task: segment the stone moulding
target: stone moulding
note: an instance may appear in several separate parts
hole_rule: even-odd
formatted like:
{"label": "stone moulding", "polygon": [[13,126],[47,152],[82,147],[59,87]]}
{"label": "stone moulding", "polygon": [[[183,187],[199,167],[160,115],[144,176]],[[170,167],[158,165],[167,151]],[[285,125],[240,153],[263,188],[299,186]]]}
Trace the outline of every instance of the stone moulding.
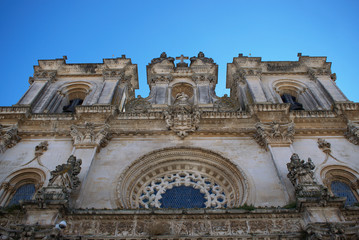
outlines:
{"label": "stone moulding", "polygon": [[348,102],[345,102],[341,103],[337,103],[333,104],[332,109],[336,110],[336,111],[340,110],[338,111],[358,111],[359,109],[359,103]]}
{"label": "stone moulding", "polygon": [[225,194],[228,207],[237,207],[246,202],[249,194],[249,186],[247,177],[240,168],[226,159],[216,153],[207,150],[196,148],[183,147],[179,148],[168,148],[155,151],[144,156],[137,160],[125,169],[119,178],[115,193],[117,207],[124,208],[140,208],[140,199],[145,188],[154,180],[159,177],[161,178],[167,174],[176,174],[180,172],[180,169],[187,169],[192,174],[196,174],[217,183],[223,190]]}
{"label": "stone moulding", "polygon": [[290,104],[286,103],[282,104],[275,104],[267,103],[265,104],[260,104],[250,105],[250,109],[252,113],[261,112],[268,112],[279,111],[283,112],[288,113],[289,111]]}
{"label": "stone moulding", "polygon": [[87,113],[108,113],[115,114],[117,111],[118,113],[118,106],[110,105],[97,105],[89,106],[81,105],[76,107],[76,114]]}

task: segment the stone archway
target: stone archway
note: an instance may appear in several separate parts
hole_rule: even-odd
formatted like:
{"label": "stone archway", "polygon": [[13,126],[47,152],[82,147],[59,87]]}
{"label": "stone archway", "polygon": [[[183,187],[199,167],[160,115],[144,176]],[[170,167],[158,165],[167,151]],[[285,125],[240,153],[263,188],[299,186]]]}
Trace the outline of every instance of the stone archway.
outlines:
{"label": "stone archway", "polygon": [[116,189],[117,207],[124,208],[162,208],[161,200],[163,195],[168,190],[179,187],[196,189],[204,196],[203,205],[207,208],[230,208],[237,207],[246,202],[249,190],[247,178],[241,169],[227,159],[216,153],[211,151],[198,148],[182,147],[177,148],[166,148],[149,153],[138,159],[125,170],[120,177]]}

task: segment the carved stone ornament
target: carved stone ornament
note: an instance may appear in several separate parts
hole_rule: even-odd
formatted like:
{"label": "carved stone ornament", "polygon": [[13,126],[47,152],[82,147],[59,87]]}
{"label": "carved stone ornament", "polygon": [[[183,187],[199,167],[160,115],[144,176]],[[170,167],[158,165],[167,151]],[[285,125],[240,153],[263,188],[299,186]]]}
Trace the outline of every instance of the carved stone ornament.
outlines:
{"label": "carved stone ornament", "polygon": [[213,103],[213,108],[219,112],[235,112],[239,110],[240,110],[240,106],[237,101],[236,101],[230,97],[226,96],[228,95],[226,94]]}
{"label": "carved stone ornament", "polygon": [[287,168],[289,172],[287,176],[295,188],[296,197],[304,198],[308,197],[313,199],[313,197],[325,200],[329,198],[328,191],[324,186],[317,184],[314,178],[314,174],[313,170],[315,166],[309,157],[307,162],[299,158],[298,154],[294,153],[290,158],[291,162],[287,163]]}
{"label": "carved stone ornament", "polygon": [[123,80],[125,77],[125,71],[122,69],[107,69],[103,71],[103,74],[106,79],[116,79]]}
{"label": "carved stone ornament", "polygon": [[151,76],[150,81],[152,83],[169,83],[173,79],[172,75],[154,74],[156,75]]}
{"label": "carved stone ornament", "polygon": [[11,148],[17,144],[21,139],[18,134],[18,130],[17,126],[11,126],[5,127],[1,125],[0,126],[0,153],[4,153],[8,148]]}
{"label": "carved stone ornament", "polygon": [[205,57],[204,53],[203,52],[199,52],[197,57],[194,57],[196,56],[190,58],[191,64],[195,61],[199,59],[200,60],[204,63],[214,63],[214,62],[212,58],[209,58]]}
{"label": "carved stone ornament", "polygon": [[74,146],[79,147],[85,148],[98,147],[98,151],[101,148],[106,147],[108,143],[111,138],[111,135],[109,130],[110,126],[108,124],[97,126],[96,127],[93,123],[89,123],[87,122],[83,125],[73,125],[72,124],[70,133],[73,138],[74,144]]}
{"label": "carved stone ornament", "polygon": [[27,240],[37,240],[41,239],[46,240],[60,240],[64,239],[63,236],[63,229],[57,225],[54,227],[47,225],[42,225],[37,223],[32,225],[18,224],[13,224],[7,227],[0,227],[0,239],[5,240],[12,240],[16,239]]}
{"label": "carved stone ornament", "polygon": [[254,134],[254,138],[260,146],[261,146],[267,149],[269,144],[270,145],[288,145],[292,143],[295,134],[294,123],[280,123],[273,121],[275,122],[267,123],[258,123],[255,125],[256,129],[256,133]]}
{"label": "carved stone ornament", "polygon": [[126,103],[125,107],[125,111],[127,112],[144,113],[148,112],[148,110],[152,107],[151,103],[146,100],[146,99],[139,97],[138,97]]}
{"label": "carved stone ornament", "polygon": [[41,142],[39,145],[38,144],[35,148],[35,156],[37,157],[43,155],[44,152],[47,151],[48,147],[48,142],[46,141]]}
{"label": "carved stone ornament", "polygon": [[72,155],[68,158],[67,163],[56,166],[56,169],[50,172],[51,176],[47,187],[43,187],[36,195],[36,200],[41,203],[47,200],[68,200],[69,194],[80,185],[80,179],[76,176],[80,173],[81,169],[82,160],[75,157]]}
{"label": "carved stone ornament", "polygon": [[347,125],[347,130],[345,134],[345,137],[352,143],[356,145],[359,145],[359,124],[351,121],[349,121]]}
{"label": "carved stone ornament", "polygon": [[193,132],[198,129],[200,120],[200,111],[192,106],[188,102],[188,95],[183,92],[177,94],[176,99],[173,106],[172,106],[166,111],[164,113],[165,120],[167,128],[177,133],[182,139],[187,136],[189,132]]}
{"label": "carved stone ornament", "polygon": [[56,78],[57,72],[55,71],[41,70],[34,72],[34,79],[45,80],[55,81],[56,80],[55,76]]}
{"label": "carved stone ornament", "polygon": [[311,240],[319,240],[326,239],[330,240],[333,239],[337,240],[354,239],[358,239],[359,235],[359,226],[356,226],[352,224],[340,223],[311,223],[306,226],[304,230],[306,234],[306,238],[304,239]]}
{"label": "carved stone ornament", "polygon": [[331,153],[331,144],[324,139],[320,138],[318,140],[318,147],[325,153]]}
{"label": "carved stone ornament", "polygon": [[42,156],[45,151],[47,151],[48,147],[48,143],[47,141],[43,141],[35,147],[35,154],[34,152],[35,157],[31,160],[22,165],[23,166],[25,166],[35,161],[36,160],[39,165],[45,168],[47,168],[46,165],[45,167],[41,161],[40,156]]}
{"label": "carved stone ornament", "polygon": [[174,58],[172,57],[167,57],[167,56],[166,52],[164,52],[159,56],[161,57],[152,59],[151,64],[161,63],[162,61],[167,60],[173,63],[174,63]]}

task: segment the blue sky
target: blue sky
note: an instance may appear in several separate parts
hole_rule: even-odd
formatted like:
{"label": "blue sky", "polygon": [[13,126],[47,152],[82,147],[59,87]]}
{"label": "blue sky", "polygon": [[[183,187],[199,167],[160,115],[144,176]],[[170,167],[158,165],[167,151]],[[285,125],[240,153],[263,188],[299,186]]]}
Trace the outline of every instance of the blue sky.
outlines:
{"label": "blue sky", "polygon": [[123,53],[138,65],[140,89],[135,92],[143,97],[148,96],[149,88],[146,82],[146,65],[154,58],[159,56],[165,50],[169,56],[175,57],[183,54],[191,57],[202,51],[219,65],[219,82],[216,89],[217,95],[221,96],[230,91],[225,89],[226,65],[240,53],[260,57],[265,61],[296,61],[298,52],[312,56],[328,56],[328,61],[332,62],[332,71],[337,73],[337,84],[350,100],[359,102],[358,66],[357,61],[359,54],[359,1],[239,1],[203,1],[199,0],[163,1],[60,1],[52,0],[34,1],[1,0],[0,5],[0,50],[1,54],[0,65],[1,75],[0,106],[9,106],[15,104],[29,87],[28,78],[33,75],[33,65],[37,64],[37,59],[48,59],[61,58],[65,54],[68,58],[67,63],[101,63],[103,58],[120,57]]}

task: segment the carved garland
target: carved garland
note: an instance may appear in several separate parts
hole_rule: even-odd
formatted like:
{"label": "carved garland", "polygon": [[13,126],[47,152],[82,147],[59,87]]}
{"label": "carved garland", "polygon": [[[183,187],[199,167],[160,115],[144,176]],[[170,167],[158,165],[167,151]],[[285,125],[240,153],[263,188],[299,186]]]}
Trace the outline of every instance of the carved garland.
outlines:
{"label": "carved garland", "polygon": [[[227,207],[237,207],[243,204],[247,199],[249,189],[247,179],[242,171],[235,165],[228,160],[213,152],[206,150],[195,148],[186,148],[172,148],[156,151],[142,157],[129,166],[120,176],[116,190],[117,202],[117,207],[124,208],[155,207],[160,207],[159,200],[160,194],[156,195],[150,188],[157,187],[160,191],[164,192],[174,186],[171,181],[159,179],[175,179],[177,186],[191,186],[199,190],[207,196],[206,201],[206,207],[222,207],[225,203]],[[215,188],[215,186],[219,186],[216,191],[211,192],[216,194],[211,197],[205,192]],[[148,204],[149,198],[151,200]],[[192,180],[197,179],[197,181]]]}

